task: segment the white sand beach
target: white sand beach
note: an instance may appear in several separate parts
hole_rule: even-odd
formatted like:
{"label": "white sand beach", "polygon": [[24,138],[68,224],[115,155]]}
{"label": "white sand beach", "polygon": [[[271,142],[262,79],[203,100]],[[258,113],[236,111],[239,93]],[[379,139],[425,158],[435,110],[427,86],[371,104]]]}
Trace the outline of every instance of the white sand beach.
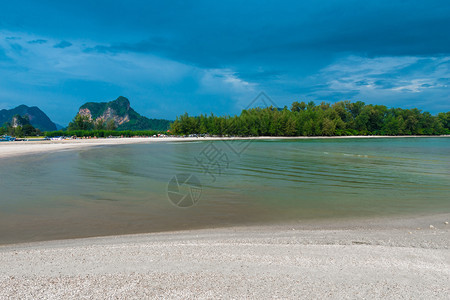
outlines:
{"label": "white sand beach", "polygon": [[135,299],[154,298],[189,299],[245,298],[256,299],[280,298],[301,299],[343,298],[448,299],[450,276],[450,226],[445,224],[449,214],[390,221],[365,222],[338,229],[302,229],[295,225],[245,227],[79,239],[4,246],[0,247],[0,299],[7,299]]}
{"label": "white sand beach", "polygon": [[26,141],[6,142],[0,143],[0,158],[10,157],[24,155],[42,153],[77,149],[96,146],[117,145],[141,143],[163,141],[167,139],[161,138],[101,138],[97,139],[77,139],[63,140],[41,141]]}

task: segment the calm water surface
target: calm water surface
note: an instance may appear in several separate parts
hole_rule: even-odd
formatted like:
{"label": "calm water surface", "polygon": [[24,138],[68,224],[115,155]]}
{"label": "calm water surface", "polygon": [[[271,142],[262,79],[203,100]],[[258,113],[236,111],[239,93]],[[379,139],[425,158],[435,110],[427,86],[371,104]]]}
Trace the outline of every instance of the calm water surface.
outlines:
{"label": "calm water surface", "polygon": [[[252,224],[337,218],[353,218],[450,212],[450,138],[381,138],[377,139],[336,139],[233,141],[159,143],[109,146],[0,160],[0,244],[52,239],[212,227],[242,224]],[[201,182],[202,190],[198,203],[190,208],[178,208],[170,202],[168,196],[168,183],[176,174],[192,174]],[[182,187],[180,193],[189,192],[189,188]]]}

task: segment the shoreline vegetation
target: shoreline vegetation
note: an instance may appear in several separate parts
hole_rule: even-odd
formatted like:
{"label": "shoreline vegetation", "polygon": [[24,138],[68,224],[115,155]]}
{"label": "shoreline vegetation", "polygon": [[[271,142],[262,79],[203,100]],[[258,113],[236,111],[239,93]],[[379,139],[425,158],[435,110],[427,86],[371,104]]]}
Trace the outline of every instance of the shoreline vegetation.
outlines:
{"label": "shoreline vegetation", "polygon": [[423,135],[450,135],[450,112],[442,112],[435,115],[416,109],[388,108],[382,105],[366,104],[360,101],[354,102],[342,101],[331,104],[323,101],[318,105],[311,101],[307,102],[293,102],[289,110],[287,106],[283,108],[272,107],[244,109],[240,115],[230,116],[220,116],[210,115],[190,116],[186,113],[176,118],[174,122],[170,123],[170,129],[164,131],[151,129],[145,130],[131,130],[126,126],[122,125],[118,127],[114,118],[106,119],[99,117],[95,120],[85,115],[77,114],[66,129],[42,132],[30,125],[28,116],[14,116],[13,122],[4,124],[0,129],[0,135],[7,135],[21,138],[25,136],[70,137],[149,137],[161,135],[216,137],[254,137],[269,136],[273,137],[282,136],[286,137],[309,136],[400,136]]}
{"label": "shoreline vegetation", "polygon": [[450,112],[443,112],[434,116],[427,112],[423,112],[416,108],[411,109],[391,108],[381,105],[367,105],[363,102],[340,101],[332,104],[324,102],[318,105],[311,101],[306,104],[305,102],[293,102],[289,110],[286,106],[282,109],[271,106],[264,108],[254,108],[243,110],[239,116],[228,116],[202,115],[194,117],[190,116],[186,113],[175,120],[171,127],[171,133],[175,135],[204,134],[215,136],[342,136],[365,135],[438,135],[450,134]]}

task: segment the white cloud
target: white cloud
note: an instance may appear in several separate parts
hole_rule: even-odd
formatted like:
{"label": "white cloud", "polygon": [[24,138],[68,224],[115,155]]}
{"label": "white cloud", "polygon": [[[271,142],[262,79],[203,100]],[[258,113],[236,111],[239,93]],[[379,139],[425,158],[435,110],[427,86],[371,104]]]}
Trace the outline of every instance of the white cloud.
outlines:
{"label": "white cloud", "polygon": [[444,78],[449,77],[450,57],[393,57],[364,58],[364,57],[349,56],[336,62],[320,71],[315,77],[316,81],[321,77],[325,82],[326,86],[331,92],[336,91],[343,92],[351,90],[361,91],[382,89],[386,90],[417,93],[427,89],[446,87],[439,82]]}
{"label": "white cloud", "polygon": [[255,97],[258,85],[244,80],[238,77],[235,72],[229,69],[205,69],[202,74],[199,88],[197,92],[201,94],[207,94],[220,93],[234,100],[234,103],[230,103],[236,111],[239,111],[246,107],[251,100]]}
{"label": "white cloud", "polygon": [[[231,108],[244,100],[248,101],[249,96],[253,91],[255,84],[240,79],[232,69],[212,69],[202,68],[161,57],[148,53],[125,52],[117,53],[102,53],[85,50],[95,48],[96,43],[86,40],[70,40],[71,46],[64,48],[57,48],[53,47],[61,40],[25,33],[0,31],[0,48],[4,49],[9,61],[5,62],[0,74],[11,82],[15,87],[4,87],[0,89],[4,96],[7,90],[14,95],[8,100],[25,98],[24,90],[43,89],[59,94],[58,87],[68,80],[79,80],[105,83],[118,87],[130,94],[139,95],[143,101],[156,97],[151,93],[157,91],[164,100],[170,101],[176,97],[180,98],[180,90],[188,97],[197,94],[205,96],[218,97],[225,100]],[[28,43],[36,40],[46,40],[46,43]],[[6,39],[15,35],[17,39]],[[61,93],[67,93],[62,97],[67,97],[68,90]],[[172,111],[174,105],[169,105]]]}
{"label": "white cloud", "polygon": [[200,84],[199,92],[204,93],[210,93],[215,91],[217,92],[228,93],[231,91],[238,93],[245,93],[254,90],[255,84],[243,80],[236,76],[236,73],[229,69],[205,69],[202,74]]}

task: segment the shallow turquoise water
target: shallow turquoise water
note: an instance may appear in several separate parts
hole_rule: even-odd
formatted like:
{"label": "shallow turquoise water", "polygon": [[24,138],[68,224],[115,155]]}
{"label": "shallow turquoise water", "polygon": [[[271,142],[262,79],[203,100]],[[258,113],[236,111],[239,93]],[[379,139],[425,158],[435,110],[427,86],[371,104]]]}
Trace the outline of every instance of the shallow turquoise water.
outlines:
{"label": "shallow turquoise water", "polygon": [[[382,138],[378,139],[330,139],[235,141],[158,143],[99,147],[88,149],[0,160],[0,243],[144,232],[262,223],[337,218],[352,218],[450,212],[450,138]],[[168,182],[177,174],[194,175],[201,184],[201,194],[196,186],[180,186],[179,195],[191,195],[187,199],[198,200],[197,204],[188,208],[180,208],[169,202],[168,191],[174,188]]]}

